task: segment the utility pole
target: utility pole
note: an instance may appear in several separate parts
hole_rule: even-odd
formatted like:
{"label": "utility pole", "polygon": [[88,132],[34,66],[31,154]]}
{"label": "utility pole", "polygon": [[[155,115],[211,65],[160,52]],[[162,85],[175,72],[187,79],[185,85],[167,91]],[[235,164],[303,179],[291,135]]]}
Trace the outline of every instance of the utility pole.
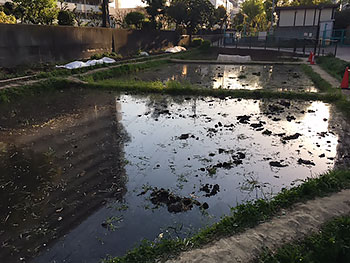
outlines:
{"label": "utility pole", "polygon": [[103,0],[102,5],[102,27],[110,27],[109,22],[109,0]]}

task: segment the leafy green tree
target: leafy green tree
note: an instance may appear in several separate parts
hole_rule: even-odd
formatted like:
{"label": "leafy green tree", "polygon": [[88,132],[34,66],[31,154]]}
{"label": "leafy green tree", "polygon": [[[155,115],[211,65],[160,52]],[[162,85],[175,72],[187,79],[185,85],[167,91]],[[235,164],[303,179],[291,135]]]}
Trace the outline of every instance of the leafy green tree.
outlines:
{"label": "leafy green tree", "polygon": [[260,0],[247,0],[243,2],[242,7],[242,13],[244,13],[247,17],[249,23],[250,23],[256,20],[257,16],[261,15],[264,11],[263,2]]}
{"label": "leafy green tree", "polygon": [[335,17],[335,22],[334,27],[337,29],[346,29],[349,25],[350,27],[350,9],[345,9],[340,12],[336,12]]}
{"label": "leafy green tree", "polygon": [[222,29],[227,20],[228,16],[227,17],[227,12],[225,7],[222,5],[215,9],[214,15],[216,22],[220,27]]}
{"label": "leafy green tree", "polygon": [[241,11],[242,13],[245,17],[244,23],[248,32],[252,32],[265,31],[267,30],[269,26],[266,15],[263,2],[262,0],[247,0],[242,4]]}
{"label": "leafy green tree", "polygon": [[245,16],[240,10],[240,12],[236,14],[233,18],[232,22],[232,26],[238,31],[242,31],[244,26],[245,20]]}
{"label": "leafy green tree", "polygon": [[73,12],[69,10],[60,10],[58,14],[57,20],[58,18],[58,23],[59,25],[74,26],[75,22],[75,17]]}
{"label": "leafy green tree", "polygon": [[172,1],[170,6],[166,9],[166,14],[168,18],[176,24],[176,29],[177,27],[177,30],[180,25],[184,25],[187,19],[187,8],[186,1],[180,0],[174,0],[176,1]]}
{"label": "leafy green tree", "polygon": [[164,15],[166,7],[166,0],[141,0],[148,5],[145,8],[150,18],[151,25],[155,28],[159,29],[162,26],[160,20],[161,20],[161,16]]}
{"label": "leafy green tree", "polygon": [[[168,16],[179,24],[186,28],[187,32],[191,37],[197,30],[201,28],[207,27],[212,23],[210,23],[214,14],[215,9],[212,3],[208,0],[176,0],[171,2],[168,13],[167,12]],[[181,8],[176,9],[180,6]]]}
{"label": "leafy green tree", "polygon": [[15,24],[16,22],[16,18],[12,15],[7,15],[5,12],[1,11],[0,12],[0,23],[11,24]]}
{"label": "leafy green tree", "polygon": [[332,0],[292,0],[289,4],[292,6],[308,5],[312,5],[327,4],[331,4],[333,3]]}
{"label": "leafy green tree", "polygon": [[125,22],[128,26],[132,26],[137,29],[141,29],[144,21],[145,19],[145,17],[143,13],[138,12],[134,11],[136,12],[131,12],[127,14],[125,18]]}
{"label": "leafy green tree", "polygon": [[12,0],[16,7],[16,10],[19,10],[20,14],[20,19],[22,23],[42,24],[51,25],[55,21],[57,17],[58,11],[56,0]]}

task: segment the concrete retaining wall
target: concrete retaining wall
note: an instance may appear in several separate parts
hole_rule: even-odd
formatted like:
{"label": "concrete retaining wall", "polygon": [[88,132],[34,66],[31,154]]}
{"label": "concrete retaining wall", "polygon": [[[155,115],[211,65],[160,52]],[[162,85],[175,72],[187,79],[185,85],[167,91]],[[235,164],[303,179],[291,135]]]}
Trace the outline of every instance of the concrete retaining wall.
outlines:
{"label": "concrete retaining wall", "polygon": [[15,25],[0,24],[0,67],[11,67],[26,64],[33,64],[51,62],[64,62],[76,59],[88,58],[93,54],[116,51],[124,56],[134,54],[139,50],[157,50],[175,44],[179,41],[179,35],[172,31],[139,31],[116,29],[81,27],[50,26],[30,25],[23,25],[19,24]]}

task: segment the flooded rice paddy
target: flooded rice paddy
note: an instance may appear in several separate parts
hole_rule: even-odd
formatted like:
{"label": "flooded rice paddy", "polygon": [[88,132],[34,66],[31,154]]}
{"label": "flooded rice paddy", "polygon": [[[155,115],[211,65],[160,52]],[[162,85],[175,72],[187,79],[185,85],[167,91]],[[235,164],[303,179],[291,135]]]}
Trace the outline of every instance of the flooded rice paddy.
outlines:
{"label": "flooded rice paddy", "polygon": [[337,165],[345,164],[348,146],[340,141],[349,135],[344,121],[329,105],[322,102],[274,100],[244,100],[232,98],[190,97],[157,95],[139,96],[101,91],[71,90],[21,100],[9,106],[1,105],[0,142],[0,241],[1,245],[0,262],[28,262],[35,256],[33,262],[97,262],[108,254],[115,256],[120,255],[140,243],[142,239],[156,240],[162,237],[185,237],[229,214],[231,207],[246,201],[262,197],[269,198],[285,187],[296,185],[305,178],[318,175]]}
{"label": "flooded rice paddy", "polygon": [[204,64],[170,64],[161,68],[140,72],[133,78],[138,80],[151,81],[164,81],[174,80],[182,82],[186,82],[199,85],[202,87],[217,89],[246,89],[250,90],[267,89],[278,91],[294,91],[317,92],[317,90],[312,82],[302,71],[299,66],[293,65],[226,65]]}

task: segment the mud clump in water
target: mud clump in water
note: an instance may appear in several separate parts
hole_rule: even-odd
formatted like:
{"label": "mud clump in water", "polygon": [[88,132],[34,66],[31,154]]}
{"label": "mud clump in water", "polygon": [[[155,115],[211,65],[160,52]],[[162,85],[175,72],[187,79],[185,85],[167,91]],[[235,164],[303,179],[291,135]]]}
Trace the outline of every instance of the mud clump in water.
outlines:
{"label": "mud clump in water", "polygon": [[251,116],[245,115],[241,116],[237,116],[237,119],[240,123],[244,124],[248,124],[250,120]]}
{"label": "mud clump in water", "polygon": [[203,204],[203,205],[198,201],[191,198],[185,197],[180,197],[163,188],[159,189],[155,187],[152,192],[150,196],[150,200],[153,204],[158,206],[162,204],[166,205],[169,212],[171,213],[175,213],[184,212],[192,209],[194,205],[195,205],[204,209],[208,209],[204,207],[210,206]]}
{"label": "mud clump in water", "polygon": [[305,165],[310,165],[315,166],[315,163],[314,162],[309,160],[305,160],[300,158],[298,161],[299,166],[300,165],[304,164]]}
{"label": "mud clump in water", "polygon": [[270,164],[270,166],[275,167],[279,167],[280,168],[289,166],[286,164],[282,164],[281,162],[277,161],[272,161],[268,164]]}
{"label": "mud clump in water", "polygon": [[300,138],[298,137],[303,136],[299,133],[295,133],[295,134],[283,137],[282,140],[286,141],[290,140],[294,140]]}
{"label": "mud clump in water", "polygon": [[216,195],[220,190],[220,186],[218,184],[212,185],[207,184],[203,186],[200,189],[200,191],[202,191],[206,193],[205,195],[206,197],[210,197]]}

